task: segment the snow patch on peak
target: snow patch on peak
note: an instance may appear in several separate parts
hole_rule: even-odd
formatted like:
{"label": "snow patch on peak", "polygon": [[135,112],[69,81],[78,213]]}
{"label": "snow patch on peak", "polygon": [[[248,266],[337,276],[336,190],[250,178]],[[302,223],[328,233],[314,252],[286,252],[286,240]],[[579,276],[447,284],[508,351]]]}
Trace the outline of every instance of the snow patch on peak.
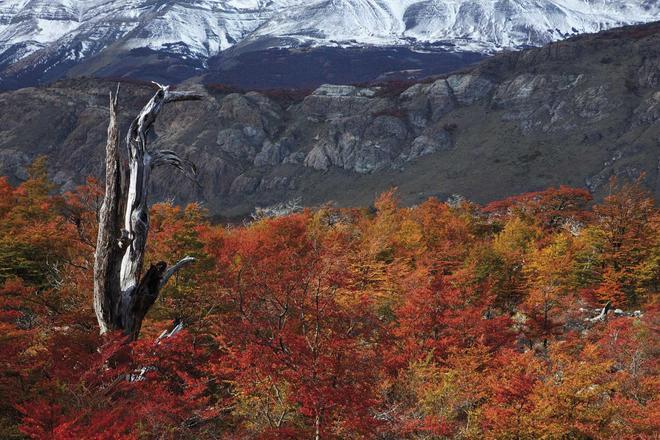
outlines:
{"label": "snow patch on peak", "polygon": [[243,41],[249,42],[266,39],[276,46],[308,44],[324,46],[369,45],[409,45],[417,43],[441,43],[460,51],[465,50],[489,52],[505,48],[540,45],[578,33],[593,32],[621,25],[660,20],[660,2],[656,0],[195,0],[172,0],[167,2],[150,0],[1,0],[0,5],[0,65],[7,65],[38,51],[55,49],[59,53],[76,53],[77,60],[97,53],[117,42],[129,49],[146,48],[178,54],[183,57],[205,60]]}
{"label": "snow patch on peak", "polygon": [[593,32],[621,25],[660,20],[660,2],[646,7],[629,0],[406,0],[393,1],[381,0],[329,0],[302,4],[267,22],[254,34],[253,38],[268,36],[296,38],[301,41],[324,45],[331,43],[382,44],[410,44],[411,40],[433,43],[446,42],[455,46],[457,50],[468,50],[491,51],[503,48],[540,45],[578,33]]}

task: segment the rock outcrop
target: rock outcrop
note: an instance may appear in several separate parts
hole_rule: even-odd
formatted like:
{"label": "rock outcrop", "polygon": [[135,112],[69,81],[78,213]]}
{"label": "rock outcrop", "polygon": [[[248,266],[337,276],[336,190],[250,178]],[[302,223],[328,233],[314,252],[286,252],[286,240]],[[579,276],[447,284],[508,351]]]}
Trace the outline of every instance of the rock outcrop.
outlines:
{"label": "rock outcrop", "polygon": [[[375,194],[391,186],[398,186],[404,202],[413,203],[433,195],[461,194],[479,202],[558,184],[585,186],[599,195],[611,175],[634,176],[645,171],[648,184],[659,196],[660,120],[660,23],[575,38],[542,48],[498,55],[469,70],[415,84],[384,84],[368,86],[323,85],[303,98],[289,98],[286,94],[232,93],[196,85],[206,96],[205,105],[182,105],[165,111],[160,122],[163,135],[155,137],[152,146],[171,148],[195,160],[200,170],[200,189],[183,180],[168,186],[178,188],[176,202],[203,201],[213,213],[225,216],[243,216],[254,208],[300,197],[307,206],[332,201],[342,205],[364,205],[372,201]],[[100,175],[105,131],[107,92],[115,86],[110,80],[67,80],[48,87],[24,89],[0,94],[0,172],[17,181],[25,178],[25,167],[37,154],[48,155],[54,180],[69,189],[89,175]],[[127,83],[122,86],[123,124],[151,91],[148,85]],[[154,191],[158,197],[161,182],[180,178],[156,172]]]}

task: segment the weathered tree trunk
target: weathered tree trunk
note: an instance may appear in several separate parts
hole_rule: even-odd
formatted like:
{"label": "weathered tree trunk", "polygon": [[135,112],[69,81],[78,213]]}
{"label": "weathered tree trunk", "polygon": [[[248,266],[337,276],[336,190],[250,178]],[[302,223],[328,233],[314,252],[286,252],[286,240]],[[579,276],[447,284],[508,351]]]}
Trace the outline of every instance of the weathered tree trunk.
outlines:
{"label": "weathered tree trunk", "polygon": [[119,283],[120,250],[118,245],[119,227],[118,223],[121,200],[121,183],[118,124],[117,119],[119,86],[114,97],[110,93],[110,118],[106,148],[105,183],[105,196],[100,210],[94,270],[94,306],[101,333],[107,332],[112,326],[113,317],[117,306],[116,302],[118,298],[109,292],[120,292]]}
{"label": "weathered tree trunk", "polygon": [[157,85],[159,89],[133,121],[127,136],[128,158],[127,182],[122,186],[122,174],[119,150],[119,136],[117,123],[118,101],[118,90],[114,97],[110,94],[110,119],[106,149],[106,171],[105,194],[99,217],[99,227],[95,257],[94,276],[94,306],[101,333],[111,330],[121,330],[133,340],[137,339],[144,317],[156,300],[162,288],[174,273],[195,259],[186,257],[168,269],[165,261],[154,264],[142,275],[143,263],[149,228],[148,201],[149,178],[152,168],[162,165],[173,165],[193,179],[196,171],[191,163],[180,158],[174,152],[165,150],[152,152],[147,149],[147,138],[159,113],[164,105],[171,102],[202,99],[200,95],[189,92],[171,92],[168,86]]}

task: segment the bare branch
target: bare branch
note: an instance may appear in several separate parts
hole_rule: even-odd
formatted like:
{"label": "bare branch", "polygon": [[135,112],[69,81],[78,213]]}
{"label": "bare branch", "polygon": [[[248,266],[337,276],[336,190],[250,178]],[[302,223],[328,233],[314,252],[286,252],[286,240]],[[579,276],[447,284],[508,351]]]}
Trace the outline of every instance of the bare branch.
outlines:
{"label": "bare branch", "polygon": [[169,268],[165,273],[161,281],[160,286],[161,290],[165,286],[171,277],[182,268],[187,265],[197,260],[194,257],[186,256],[174,265]]}
{"label": "bare branch", "polygon": [[589,318],[585,319],[586,321],[593,322],[604,321],[611,307],[611,303],[612,302],[608,301],[601,311],[600,314],[593,318]]}
{"label": "bare branch", "polygon": [[155,343],[156,345],[160,344],[161,340],[173,337],[177,334],[183,329],[184,325],[182,320],[177,319],[174,324],[175,324],[172,330],[164,330],[159,336],[156,340]]}
{"label": "bare branch", "polygon": [[182,101],[197,101],[203,99],[203,95],[193,92],[186,92],[168,91],[165,98],[165,103],[168,103]]}
{"label": "bare branch", "polygon": [[160,150],[151,153],[152,157],[151,165],[153,168],[164,165],[171,165],[178,169],[188,178],[198,186],[200,186],[196,179],[197,173],[197,167],[189,160],[180,158],[175,152],[168,150]]}

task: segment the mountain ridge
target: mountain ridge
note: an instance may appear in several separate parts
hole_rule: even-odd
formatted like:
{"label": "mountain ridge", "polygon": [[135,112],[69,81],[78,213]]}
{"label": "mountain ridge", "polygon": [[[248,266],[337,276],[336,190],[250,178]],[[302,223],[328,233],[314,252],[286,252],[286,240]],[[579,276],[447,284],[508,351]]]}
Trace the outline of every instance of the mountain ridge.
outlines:
{"label": "mountain ridge", "polygon": [[[450,1],[430,0],[205,0],[201,1],[121,0],[29,0],[6,0],[0,7],[0,88],[17,88],[46,82],[64,77],[87,75],[98,76],[111,69],[114,75],[146,77],[160,70],[167,79],[176,81],[205,73],[219,56],[223,62],[236,62],[241,54],[270,49],[385,47],[405,47],[421,53],[431,48],[448,52],[489,54],[502,49],[542,45],[574,34],[594,32],[617,26],[660,19],[660,4],[654,1],[634,2],[623,0],[546,0],[539,2],[516,0],[454,0]],[[153,66],[145,75],[139,75],[140,63]],[[231,48],[231,58],[226,52]]]}

